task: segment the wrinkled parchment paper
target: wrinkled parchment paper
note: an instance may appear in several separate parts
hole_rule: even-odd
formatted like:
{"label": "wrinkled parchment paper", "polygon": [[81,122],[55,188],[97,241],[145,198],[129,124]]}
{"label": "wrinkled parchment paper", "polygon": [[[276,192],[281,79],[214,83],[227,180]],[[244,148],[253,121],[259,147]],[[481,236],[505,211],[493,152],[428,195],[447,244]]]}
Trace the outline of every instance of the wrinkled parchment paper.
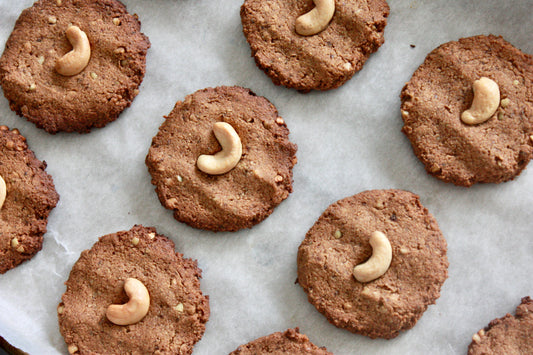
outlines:
{"label": "wrinkled parchment paper", "polygon": [[[533,53],[533,1],[467,0],[389,0],[391,11],[383,45],[351,80],[337,90],[304,94],[274,85],[255,65],[242,32],[239,14],[241,0],[125,0],[129,12],[139,14],[143,32],[149,36],[153,47],[148,52],[146,76],[135,101],[115,122],[87,134],[48,134],[10,111],[6,98],[0,97],[0,123],[20,129],[39,159],[46,161],[60,197],[59,205],[51,213],[43,249],[30,261],[0,276],[0,334],[13,345],[32,354],[67,353],[66,347],[58,330],[56,307],[65,288],[63,284],[82,250],[90,248],[100,236],[141,224],[152,226],[175,242],[177,250],[198,261],[203,271],[202,290],[210,296],[211,316],[203,339],[195,346],[195,354],[228,354],[239,345],[268,334],[297,326],[316,344],[338,354],[465,354],[472,335],[494,318],[513,312],[523,296],[533,295],[533,165],[514,181],[501,184],[478,185],[468,189],[447,184],[427,175],[413,153],[409,142],[401,132],[400,89],[432,49],[447,41],[473,35],[494,33],[503,37],[526,53]],[[374,340],[333,327],[308,301],[301,287],[295,283],[297,248],[310,227],[330,203],[362,191],[379,188],[400,188],[415,192],[437,220],[448,242],[449,274],[436,305],[430,306],[415,327],[392,340]],[[151,140],[176,101],[197,90],[216,85],[241,85],[269,99],[278,109],[291,131],[290,139],[299,146],[298,163],[294,169],[294,192],[263,222],[249,230],[232,233],[215,233],[193,229],[174,220],[171,212],[160,206],[144,162]],[[33,0],[0,0],[0,48],[4,45],[21,10],[32,5]]]}

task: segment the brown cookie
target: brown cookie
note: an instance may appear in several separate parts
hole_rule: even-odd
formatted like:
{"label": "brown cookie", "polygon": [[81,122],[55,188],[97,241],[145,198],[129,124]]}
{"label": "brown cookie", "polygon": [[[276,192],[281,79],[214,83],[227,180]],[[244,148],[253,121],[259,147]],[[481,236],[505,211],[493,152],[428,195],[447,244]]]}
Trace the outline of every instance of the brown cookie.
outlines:
{"label": "brown cookie", "polygon": [[[267,100],[244,88],[223,86],[200,90],[178,102],[153,139],[146,162],[161,203],[167,208],[174,210],[175,219],[197,228],[218,231],[234,231],[244,228],[249,228],[265,219],[292,191],[292,168],[296,162],[296,146],[288,140],[289,130],[273,105]],[[197,160],[200,155],[211,155],[221,151],[221,146],[213,132],[213,125],[218,122],[226,122],[234,129],[242,144],[242,155],[236,166],[228,172],[217,175],[208,174],[198,169]]]}
{"label": "brown cookie", "polygon": [[517,307],[515,316],[508,314],[501,318],[491,321],[488,326],[475,334],[472,338],[472,342],[469,346],[468,351],[468,355],[495,355],[499,354],[514,355],[518,355],[533,354],[533,300],[529,297],[525,297],[521,299],[521,304]]}
{"label": "brown cookie", "polygon": [[[428,173],[444,181],[463,186],[470,186],[476,182],[495,183],[511,180],[524,169],[533,155],[533,58],[517,49],[500,37],[480,35],[443,44],[431,52],[403,89],[401,95],[401,108],[404,125],[402,130],[411,141],[415,155],[423,162]],[[501,101],[492,117],[485,122],[473,125],[464,123],[461,118],[462,113],[470,108],[474,99],[473,82],[483,77],[493,80],[499,87]]]}
{"label": "brown cookie", "polygon": [[[162,235],[157,234],[155,229],[136,225],[131,230],[118,232],[101,237],[90,250],[85,250],[73,267],[66,285],[66,291],[57,310],[60,330],[67,344],[70,353],[83,354],[102,354],[106,353],[129,354],[191,354],[194,345],[202,336],[210,313],[208,297],[203,295],[200,289],[201,270],[197,266],[196,260],[184,259],[183,255],[175,252],[174,243]],[[128,303],[128,297],[124,290],[125,280],[129,278],[138,279],[146,288],[149,295],[149,308],[143,319],[131,325],[118,325],[111,322],[106,314],[107,309],[110,305]]]}
{"label": "brown cookie", "polygon": [[[308,300],[335,326],[373,338],[394,338],[400,331],[412,328],[428,306],[440,296],[440,289],[447,277],[448,260],[446,255],[447,245],[434,218],[421,204],[418,196],[410,192],[398,190],[371,190],[343,199],[329,206],[307,234],[298,251],[298,281],[308,295]],[[378,254],[378,247],[374,251],[368,240],[376,230],[385,234],[392,248],[392,260],[382,276],[367,282],[360,282],[354,278],[354,267],[367,261],[374,253]]]}
{"label": "brown cookie", "polygon": [[[0,175],[5,183],[5,200],[1,199],[4,195],[0,192],[0,222],[0,275],[34,256],[42,248],[43,236],[47,227],[47,219],[50,212],[56,205],[59,199],[51,176],[45,172],[46,163],[39,161],[28,147],[26,140],[15,128],[11,131],[5,126],[0,126]],[[0,179],[0,191],[3,191],[3,184]]]}
{"label": "brown cookie", "polygon": [[271,354],[294,354],[333,355],[323,347],[318,347],[309,341],[309,338],[305,335],[299,333],[299,328],[294,329],[289,329],[284,332],[277,332],[257,339],[244,345],[239,346],[236,350],[230,353],[230,355],[238,355]]}
{"label": "brown cookie", "polygon": [[[93,127],[102,127],[114,120],[132,101],[137,94],[144,75],[146,54],[150,44],[148,38],[140,32],[140,23],[136,17],[128,14],[124,5],[116,0],[39,0],[31,7],[23,11],[17,21],[0,60],[0,83],[13,111],[51,133],[61,131],[86,133]],[[87,35],[91,51],[90,59],[86,67],[78,74],[71,76],[60,75],[55,68],[56,62],[73,48],[66,36],[66,30],[72,25],[77,26]]]}
{"label": "brown cookie", "polygon": [[313,89],[322,90],[337,88],[352,77],[354,73],[360,70],[368,57],[384,43],[383,35],[390,9],[384,0],[335,1],[335,12],[329,24],[323,31],[311,36],[302,36],[295,31],[295,23],[298,17],[312,10],[314,6],[313,0],[275,0],[266,2],[261,0],[245,0],[240,11],[244,34],[249,44],[256,63],[272,80],[276,84],[306,92]]}

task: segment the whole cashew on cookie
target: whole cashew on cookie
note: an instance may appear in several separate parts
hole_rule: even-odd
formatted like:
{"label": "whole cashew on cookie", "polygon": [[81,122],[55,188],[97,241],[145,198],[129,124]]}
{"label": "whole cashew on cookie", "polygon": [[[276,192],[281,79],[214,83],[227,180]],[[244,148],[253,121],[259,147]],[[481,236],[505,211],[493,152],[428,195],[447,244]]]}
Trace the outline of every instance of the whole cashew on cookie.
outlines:
{"label": "whole cashew on cookie", "polygon": [[67,38],[73,47],[73,49],[57,60],[55,68],[58,73],[64,76],[72,76],[81,72],[87,65],[90,59],[91,51],[89,41],[87,36],[78,26],[70,26],[66,31]]}
{"label": "whole cashew on cookie", "polygon": [[6,185],[4,180],[0,175],[0,209],[2,208],[7,194],[7,190]]}
{"label": "whole cashew on cookie", "polygon": [[471,107],[462,113],[461,118],[462,121],[467,124],[472,125],[478,124],[484,122],[494,115],[500,104],[500,93],[498,84],[489,78],[483,77],[478,80],[474,81],[473,85],[474,97]]}
{"label": "whole cashew on cookie", "polygon": [[239,136],[232,126],[225,122],[218,122],[213,125],[213,130],[216,137],[222,148],[222,150],[213,155],[200,155],[197,160],[197,165],[200,170],[208,174],[215,175],[223,174],[233,169],[237,164],[239,162],[242,155],[242,144]]}
{"label": "whole cashew on cookie", "polygon": [[383,275],[389,268],[392,258],[392,250],[391,245],[386,235],[379,231],[372,232],[369,242],[373,250],[372,255],[365,263],[355,266],[353,272],[354,277],[360,282],[368,282],[376,279]]}
{"label": "whole cashew on cookie", "polygon": [[309,36],[314,35],[322,31],[326,28],[333,17],[335,10],[335,0],[313,0],[315,5],[313,9],[307,13],[297,18],[295,25],[295,29],[298,34],[305,36]]}
{"label": "whole cashew on cookie", "polygon": [[124,289],[129,298],[127,303],[120,305],[111,305],[107,307],[106,314],[107,318],[113,323],[119,325],[129,325],[137,323],[145,317],[149,309],[150,299],[148,291],[142,282],[134,278],[129,278],[125,280]]}

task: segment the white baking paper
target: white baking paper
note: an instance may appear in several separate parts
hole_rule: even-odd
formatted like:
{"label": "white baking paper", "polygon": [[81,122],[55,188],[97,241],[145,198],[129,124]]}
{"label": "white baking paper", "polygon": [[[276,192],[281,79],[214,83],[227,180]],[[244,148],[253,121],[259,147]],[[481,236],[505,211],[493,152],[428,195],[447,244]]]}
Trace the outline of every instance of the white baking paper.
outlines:
{"label": "white baking paper", "polygon": [[[242,0],[125,0],[128,10],[139,15],[143,31],[151,39],[146,75],[138,96],[117,121],[83,136],[76,133],[51,135],[12,113],[6,99],[0,96],[0,123],[20,130],[39,159],[46,161],[61,200],[50,216],[44,247],[33,259],[0,276],[0,334],[13,345],[32,354],[68,353],[58,329],[56,310],[71,268],[82,250],[90,248],[101,235],[131,228],[135,223],[153,227],[176,242],[176,249],[197,261],[203,270],[202,291],[210,296],[211,316],[203,339],[195,346],[195,354],[226,354],[255,338],[296,326],[314,342],[336,354],[465,354],[472,335],[493,319],[514,311],[522,296],[533,295],[533,166],[525,170],[516,180],[501,184],[477,185],[468,189],[444,183],[426,174],[401,130],[400,89],[432,49],[447,41],[479,34],[498,34],[527,53],[533,53],[533,1],[467,0],[389,0],[391,12],[385,32],[386,43],[370,58],[361,71],[339,89],[305,94],[275,85],[255,64],[241,28],[239,12]],[[414,328],[391,340],[373,340],[332,326],[310,303],[296,280],[296,252],[307,231],[330,203],[359,192],[379,188],[398,188],[414,191],[436,218],[448,242],[449,276],[435,305],[430,306]],[[215,233],[193,229],[174,220],[171,212],[160,206],[144,162],[151,140],[176,101],[199,89],[221,85],[241,85],[272,101],[291,130],[290,140],[298,145],[298,163],[294,169],[294,192],[266,220],[251,229],[232,233]],[[32,5],[33,0],[0,0],[0,49],[4,44],[21,10]]]}

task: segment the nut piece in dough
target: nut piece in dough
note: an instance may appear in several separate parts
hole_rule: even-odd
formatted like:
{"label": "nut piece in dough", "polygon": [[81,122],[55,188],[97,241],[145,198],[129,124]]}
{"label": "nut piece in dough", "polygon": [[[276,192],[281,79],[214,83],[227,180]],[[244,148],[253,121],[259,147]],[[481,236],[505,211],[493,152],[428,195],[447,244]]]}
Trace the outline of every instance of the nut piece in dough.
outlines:
{"label": "nut piece in dough", "polygon": [[80,73],[87,65],[89,61],[91,53],[90,44],[87,36],[78,26],[70,26],[66,31],[67,38],[73,47],[73,49],[57,60],[55,68],[58,73],[64,76],[72,76]]}
{"label": "nut piece in dough", "polygon": [[465,124],[474,125],[484,122],[494,115],[500,104],[500,93],[498,84],[489,78],[483,77],[478,80],[474,81],[473,87],[474,97],[471,107],[461,114],[461,119]]}
{"label": "nut piece in dough", "polygon": [[301,35],[306,36],[314,35],[324,30],[329,24],[335,12],[335,0],[314,0],[315,7],[312,10],[296,19],[295,28],[296,32]]}
{"label": "nut piece in dough", "polygon": [[7,193],[6,185],[4,180],[0,175],[0,210],[3,206]]}
{"label": "nut piece in dough", "polygon": [[120,325],[129,325],[137,323],[145,317],[149,309],[150,299],[148,291],[142,282],[134,278],[129,278],[125,280],[124,289],[130,299],[126,304],[120,305],[111,305],[107,308],[106,315],[109,320],[115,324]]}
{"label": "nut piece in dough", "polygon": [[197,160],[197,165],[200,170],[208,174],[215,175],[223,174],[233,169],[239,161],[242,155],[242,144],[239,136],[233,127],[229,124],[225,122],[218,122],[213,125],[213,130],[216,137],[222,148],[222,150],[213,155],[200,155]]}
{"label": "nut piece in dough", "polygon": [[367,282],[375,280],[384,274],[389,268],[392,258],[392,250],[391,245],[386,235],[379,231],[372,232],[369,242],[373,250],[372,255],[365,263],[355,266],[353,272],[354,277],[360,282]]}

